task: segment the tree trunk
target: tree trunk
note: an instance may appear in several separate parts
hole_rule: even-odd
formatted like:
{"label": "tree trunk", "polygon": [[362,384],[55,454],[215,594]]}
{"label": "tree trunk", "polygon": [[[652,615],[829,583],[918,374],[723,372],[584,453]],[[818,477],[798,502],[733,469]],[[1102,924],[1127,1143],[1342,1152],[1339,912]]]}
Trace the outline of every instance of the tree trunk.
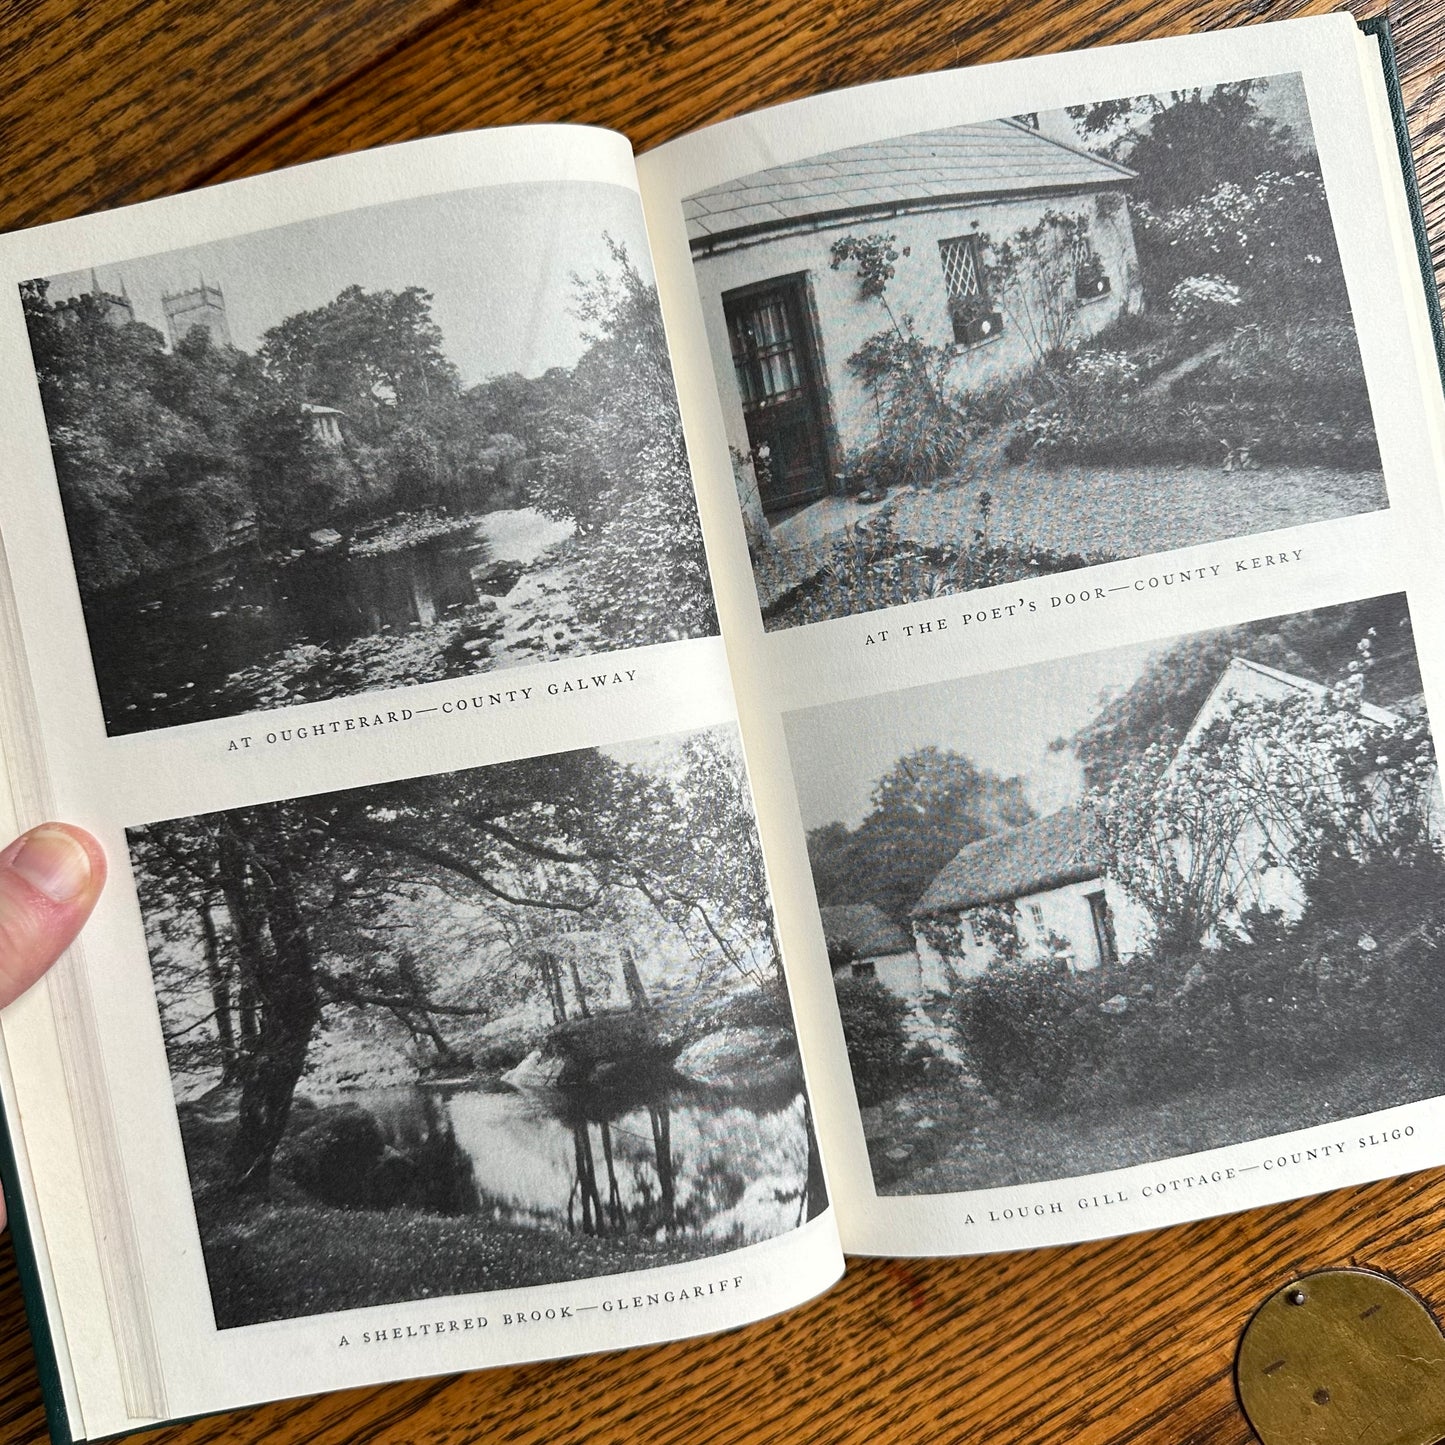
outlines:
{"label": "tree trunk", "polygon": [[303,1070],[309,1045],[321,1012],[309,937],[272,827],[257,827],[253,837],[259,860],[251,859],[249,875],[262,903],[271,943],[255,981],[260,1013],[255,1061],[242,1089],[237,1131],[231,1151],[231,1173],[237,1192],[265,1194],[269,1187],[272,1157],[284,1133],[296,1085]]}
{"label": "tree trunk", "polygon": [[208,981],[213,1007],[216,1032],[221,1054],[220,1086],[226,1087],[234,1083],[238,1075],[238,1063],[229,979],[222,961],[219,940],[211,910],[211,900],[207,897],[199,907],[198,912],[203,934]]}
{"label": "tree trunk", "polygon": [[621,951],[621,967],[625,986],[632,1008],[638,1011],[647,1011],[651,1006],[630,946],[624,944]]}
{"label": "tree trunk", "polygon": [[581,1018],[591,1018],[587,997],[574,953],[569,959],[570,969],[577,1003]]}

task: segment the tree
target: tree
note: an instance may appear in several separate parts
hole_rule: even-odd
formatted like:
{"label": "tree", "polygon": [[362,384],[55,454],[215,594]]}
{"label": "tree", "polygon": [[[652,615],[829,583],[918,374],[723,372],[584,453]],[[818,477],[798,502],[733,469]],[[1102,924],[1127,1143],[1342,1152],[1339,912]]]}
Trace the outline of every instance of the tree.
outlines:
{"label": "tree", "polygon": [[[1260,113],[1254,99],[1259,82],[1249,80],[1170,93],[1167,101],[1150,96],[1131,102],[1135,123],[1111,148],[1115,157],[1140,174],[1131,192],[1134,199],[1158,211],[1188,204],[1226,184],[1244,184],[1267,172],[1287,173],[1298,168],[1299,154],[1280,125]],[[1086,130],[1103,118],[1099,107],[1085,108],[1084,123]]]}
{"label": "tree", "polygon": [[1035,814],[1024,796],[1021,778],[1001,779],[957,753],[929,746],[900,757],[874,785],[870,811],[858,827],[850,831],[835,823],[809,833],[809,854],[820,904],[829,905],[872,901],[906,927],[911,910],[933,877],[967,844],[994,832],[1029,821]]}
{"label": "tree", "polygon": [[1407,605],[1403,594],[1392,594],[1185,637],[1150,658],[1136,681],[1121,695],[1103,699],[1093,719],[1071,738],[1058,740],[1053,747],[1074,750],[1084,768],[1086,786],[1095,791],[1107,788],[1111,780],[1153,742],[1179,741],[1232,658],[1239,656],[1316,680],[1339,674],[1353,658],[1359,638],[1374,631],[1373,664],[1366,677],[1366,700],[1383,706],[1422,690]]}
{"label": "tree", "polygon": [[615,647],[713,634],[717,623],[663,325],[654,287],[644,281],[623,245],[608,238],[614,268],[587,279],[575,278],[575,310],[589,342],[560,404],[549,413],[539,436],[540,457],[529,487],[533,503],[553,517],[573,520],[586,542],[576,551],[578,607]]}
{"label": "tree", "polygon": [[761,858],[737,742],[713,733],[688,738],[655,774],[589,749],[137,828],[131,838],[172,1067],[239,1084],[239,1119],[230,1154],[230,1183],[237,1191],[262,1193],[314,1040],[328,1020],[386,1018],[406,1033],[419,1067],[447,1067],[461,1055],[453,1027],[493,1018],[533,994],[545,1000],[556,1023],[587,1014],[599,995],[620,993],[635,1010],[649,1011],[647,990],[629,947],[650,918],[669,949],[693,956],[702,975],[730,971],[761,987],[777,988],[781,974]]}
{"label": "tree", "polygon": [[384,417],[394,409],[399,414],[417,412],[457,395],[458,373],[444,352],[442,334],[431,315],[432,295],[419,287],[369,292],[353,284],[322,307],[294,314],[264,333],[259,354],[266,371],[294,398],[344,409],[370,441],[385,435]]}
{"label": "tree", "polygon": [[201,556],[221,545],[231,525],[246,516],[251,504],[235,441],[262,382],[254,363],[231,349],[213,347],[208,333],[194,331],[169,355],[158,332],[140,323],[115,326],[92,296],[84,295],[56,306],[42,280],[22,287],[22,303],[37,369],[60,490],[83,596],[87,599],[139,575]]}

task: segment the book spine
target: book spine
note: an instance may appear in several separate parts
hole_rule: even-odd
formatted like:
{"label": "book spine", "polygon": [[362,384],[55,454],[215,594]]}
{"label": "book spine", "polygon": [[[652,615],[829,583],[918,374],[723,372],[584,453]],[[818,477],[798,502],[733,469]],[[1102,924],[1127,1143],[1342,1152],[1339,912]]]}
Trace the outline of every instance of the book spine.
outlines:
{"label": "book spine", "polygon": [[1417,255],[1421,270],[1434,345],[1443,383],[1445,383],[1445,323],[1442,318],[1438,289],[1406,120],[1406,112],[1389,18],[1380,16],[1360,22],[1360,29],[1377,41],[1381,57],[1384,80],[1391,108],[1392,121],[1409,208]]}
{"label": "book spine", "polygon": [[9,1121],[0,1109],[0,1180],[3,1184],[10,1232],[45,1405],[47,1427],[53,1445],[75,1445],[76,1438],[72,1433],[44,1294],[37,1265],[33,1234],[24,1210],[22,1190],[12,1140]]}

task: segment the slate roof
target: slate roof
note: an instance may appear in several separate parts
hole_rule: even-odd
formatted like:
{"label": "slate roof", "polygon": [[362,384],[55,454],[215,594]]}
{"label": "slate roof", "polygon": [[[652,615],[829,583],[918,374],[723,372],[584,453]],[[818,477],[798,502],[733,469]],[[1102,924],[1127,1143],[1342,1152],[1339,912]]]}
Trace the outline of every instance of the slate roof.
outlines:
{"label": "slate roof", "polygon": [[826,942],[831,947],[839,943],[849,943],[859,960],[912,952],[913,943],[906,933],[872,902],[846,905],[825,906],[820,909]]}
{"label": "slate roof", "polygon": [[1093,821],[1078,808],[1067,808],[1043,818],[987,837],[964,847],[934,879],[913,911],[918,915],[959,911],[989,903],[1024,897],[1066,884],[1102,876],[1103,852]]}
{"label": "slate roof", "polygon": [[753,173],[691,196],[683,202],[688,234],[694,247],[830,216],[892,212],[985,196],[1095,189],[1129,182],[1137,173],[1082,149],[1044,135],[1018,122],[1001,119],[876,141]]}

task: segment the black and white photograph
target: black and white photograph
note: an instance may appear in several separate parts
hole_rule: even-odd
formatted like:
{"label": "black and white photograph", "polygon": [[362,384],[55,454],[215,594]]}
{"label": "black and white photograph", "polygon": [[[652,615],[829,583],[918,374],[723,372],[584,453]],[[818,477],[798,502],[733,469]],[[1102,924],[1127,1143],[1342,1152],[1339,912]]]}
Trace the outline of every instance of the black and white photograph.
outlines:
{"label": "black and white photograph", "polygon": [[107,732],[112,736],[532,663],[715,634],[716,620],[640,207],[633,192],[602,183],[507,184],[378,205],[24,283],[21,294]]}
{"label": "black and white photograph", "polygon": [[511,1289],[658,1267],[716,1255],[786,1233],[819,1214],[827,1204],[738,735],[729,726],[135,827],[128,835],[215,1320],[220,1329],[388,1303]]}
{"label": "black and white photograph", "polygon": [[876,1188],[881,1195],[923,1195],[1033,1183],[1146,1164],[1445,1095],[1438,1024],[1445,1002],[1445,815],[1409,615],[1403,595],[1390,595],[793,713],[786,725],[823,929]]}
{"label": "black and white photograph", "polygon": [[1221,539],[1380,510],[1388,501],[1354,323],[1300,75],[1282,74],[883,138],[740,177],[687,197],[683,211],[760,605],[767,629],[781,629]]}

